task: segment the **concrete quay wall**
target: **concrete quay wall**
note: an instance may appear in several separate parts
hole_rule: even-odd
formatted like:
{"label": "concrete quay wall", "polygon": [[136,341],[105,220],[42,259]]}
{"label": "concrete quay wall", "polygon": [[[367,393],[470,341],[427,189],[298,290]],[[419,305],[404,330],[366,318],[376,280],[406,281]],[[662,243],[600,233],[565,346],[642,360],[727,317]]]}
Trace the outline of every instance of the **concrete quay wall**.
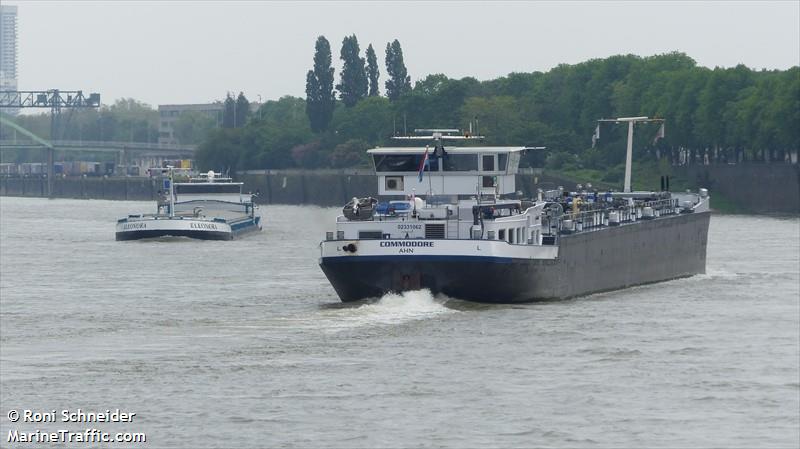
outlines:
{"label": "concrete quay wall", "polygon": [[693,165],[681,168],[683,173],[693,187],[707,187],[712,195],[712,208],[714,191],[721,194],[743,212],[762,214],[800,214],[800,165],[783,163],[761,164],[729,165],[725,164],[707,165]]}
{"label": "concrete quay wall", "polygon": [[[123,200],[155,200],[161,184],[155,179],[141,177],[89,178],[76,177],[74,178],[57,178],[53,180],[53,198],[60,198]],[[0,196],[47,197],[47,179],[35,177],[5,177],[0,179]]]}
{"label": "concrete quay wall", "polygon": [[[717,191],[742,212],[759,213],[800,214],[800,166],[787,164],[748,164],[744,165],[700,165],[678,168],[694,188],[707,187],[713,196]],[[244,182],[244,191],[259,192],[257,202],[264,204],[312,204],[322,206],[342,206],[354,197],[377,196],[377,177],[368,169],[344,169],[340,170],[268,170],[248,171],[235,175],[236,180]],[[53,198],[64,198],[126,200],[155,200],[161,186],[158,179],[145,177],[113,177],[105,178],[54,178]],[[575,183],[538,170],[526,170],[516,178],[517,189],[527,197],[535,196],[537,189],[553,189],[560,185],[573,190]],[[47,179],[31,177],[23,178],[5,177],[0,179],[0,196],[47,197]],[[601,190],[608,186],[596,185]]]}

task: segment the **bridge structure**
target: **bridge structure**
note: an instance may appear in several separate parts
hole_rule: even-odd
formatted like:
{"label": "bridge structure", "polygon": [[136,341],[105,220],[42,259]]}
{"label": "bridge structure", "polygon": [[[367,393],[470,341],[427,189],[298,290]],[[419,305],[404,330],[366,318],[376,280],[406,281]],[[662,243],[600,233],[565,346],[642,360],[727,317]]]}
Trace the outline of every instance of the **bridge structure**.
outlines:
{"label": "bridge structure", "polygon": [[[129,167],[149,168],[154,166],[161,167],[164,160],[187,159],[194,159],[196,145],[184,145],[149,143],[109,141],[81,141],[59,140],[54,141],[26,140],[0,140],[0,151],[11,150],[20,150],[30,152],[47,151],[47,162],[55,160],[54,154],[77,153],[104,153],[113,155],[116,167],[122,169],[120,173],[130,174]],[[54,161],[52,166],[47,166],[47,180],[52,179],[49,173],[55,173]]]}
{"label": "bridge structure", "polygon": [[[66,109],[70,110],[79,109],[99,108],[101,105],[99,93],[92,93],[85,97],[82,90],[70,91],[55,89],[35,91],[24,91],[8,90],[0,91],[0,109],[7,108],[17,109],[32,108],[41,108],[50,109],[51,122],[50,139],[55,140],[59,135],[61,110]],[[54,146],[46,144],[47,163],[49,175],[47,179],[48,197],[53,193],[52,173],[54,173]],[[16,125],[10,125],[19,131],[22,128]],[[6,124],[13,123],[4,119],[1,123]],[[33,136],[33,134],[25,130],[24,134]],[[35,140],[41,143],[43,139],[36,137]]]}
{"label": "bridge structure", "polygon": [[[133,159],[193,159],[197,145],[177,145],[153,143],[133,142],[55,140],[46,140],[26,129],[0,114],[0,123],[17,131],[12,139],[0,139],[0,151],[7,149],[24,150],[45,150],[47,164],[47,185],[48,197],[53,193],[53,175],[55,171],[55,152],[93,153],[104,152],[116,153],[117,166],[129,166]],[[40,92],[29,92],[25,93],[21,92],[0,92],[0,107],[52,107],[51,135],[58,135],[57,126],[60,107],[72,108],[70,107],[86,108],[99,106],[99,95],[93,94],[87,98],[80,95],[59,95],[59,91],[48,91],[49,96],[45,96]],[[17,139],[18,133],[28,139]]]}
{"label": "bridge structure", "polygon": [[105,141],[81,141],[59,140],[43,142],[34,140],[11,140],[5,139],[0,141],[0,149],[35,150],[45,148],[51,148],[55,151],[66,152],[108,152],[126,155],[121,162],[127,162],[127,155],[134,156],[177,158],[192,158],[196,150],[196,145],[179,145],[152,143]]}

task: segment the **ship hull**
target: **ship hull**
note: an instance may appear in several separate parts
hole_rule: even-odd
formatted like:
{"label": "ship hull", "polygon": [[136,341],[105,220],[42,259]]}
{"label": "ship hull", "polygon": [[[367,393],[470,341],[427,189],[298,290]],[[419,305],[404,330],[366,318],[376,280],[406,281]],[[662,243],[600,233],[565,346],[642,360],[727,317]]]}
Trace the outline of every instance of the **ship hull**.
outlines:
{"label": "ship hull", "polygon": [[243,218],[229,223],[225,222],[203,220],[166,218],[154,219],[150,218],[142,219],[123,219],[117,225],[115,236],[117,241],[122,241],[148,239],[164,237],[184,237],[202,240],[230,240],[243,234],[260,230],[261,228],[259,216]]}
{"label": "ship hull", "polygon": [[533,253],[530,257],[520,257],[520,251],[532,247],[524,245],[509,245],[508,255],[496,250],[485,255],[424,252],[418,251],[412,254],[375,254],[326,257],[325,250],[319,264],[343,302],[379,297],[386,293],[427,288],[433,293],[471,301],[495,303],[511,303],[567,298],[705,273],[707,236],[710,212],[699,212],[667,217],[594,231],[561,236],[556,257],[541,257]]}

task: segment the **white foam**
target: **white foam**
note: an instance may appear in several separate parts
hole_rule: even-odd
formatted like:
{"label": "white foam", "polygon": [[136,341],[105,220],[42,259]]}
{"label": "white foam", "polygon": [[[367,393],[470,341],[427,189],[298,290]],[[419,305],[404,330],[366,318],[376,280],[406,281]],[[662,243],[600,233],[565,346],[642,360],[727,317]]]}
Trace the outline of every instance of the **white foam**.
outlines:
{"label": "white foam", "polygon": [[385,295],[374,303],[369,303],[358,306],[324,310],[321,319],[316,322],[324,327],[335,329],[344,329],[364,326],[379,325],[394,325],[416,320],[429,319],[444,314],[455,313],[455,310],[445,307],[446,297],[438,298],[433,296],[429,290],[409,291],[397,294],[391,293]]}
{"label": "white foam", "polygon": [[683,279],[685,281],[693,281],[691,282],[714,280],[733,280],[738,278],[741,276],[739,274],[722,269],[711,268],[707,268],[706,273],[702,274],[699,274]]}

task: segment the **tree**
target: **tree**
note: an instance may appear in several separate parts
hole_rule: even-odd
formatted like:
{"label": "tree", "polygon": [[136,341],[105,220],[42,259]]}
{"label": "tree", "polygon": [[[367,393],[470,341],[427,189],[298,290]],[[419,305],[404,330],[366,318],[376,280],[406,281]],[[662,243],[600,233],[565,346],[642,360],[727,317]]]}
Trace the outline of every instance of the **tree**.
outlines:
{"label": "tree", "polygon": [[405,94],[411,91],[410,75],[409,77],[404,62],[402,49],[399,42],[396,38],[392,43],[387,43],[386,50],[386,66],[388,79],[385,84],[387,96],[390,100],[395,101]]}
{"label": "tree", "polygon": [[336,168],[348,167],[365,166],[368,164],[368,159],[365,150],[369,146],[364,141],[357,139],[351,139],[335,147],[330,157],[331,165]]}
{"label": "tree", "polygon": [[328,126],[332,117],[335,104],[335,99],[333,88],[334,70],[331,66],[331,57],[330,44],[324,36],[319,36],[315,44],[314,69],[307,72],[306,95],[306,110],[312,130],[316,132],[324,131]]}
{"label": "tree", "polygon": [[392,133],[392,107],[387,98],[379,97],[368,97],[351,108],[337,108],[331,123],[331,129],[335,131],[338,143],[350,139],[362,139],[370,145],[382,145],[384,139]]}
{"label": "tree", "polygon": [[223,128],[236,128],[235,118],[236,108],[236,103],[232,96],[228,93],[224,102],[223,119],[222,124]]}
{"label": "tree", "polygon": [[173,124],[174,136],[180,144],[199,144],[206,138],[210,130],[214,129],[216,125],[215,119],[205,113],[198,111],[188,111],[182,113]]}
{"label": "tree", "polygon": [[361,99],[367,96],[368,84],[365,69],[365,60],[359,56],[360,51],[356,35],[344,37],[342,44],[340,58],[343,62],[343,67],[340,76],[340,82],[336,87],[339,92],[340,98],[347,107],[352,107]]}
{"label": "tree", "polygon": [[[108,140],[142,142],[152,142],[157,140],[158,116],[158,112],[149,105],[138,101],[132,98],[117,99],[114,104],[106,108],[101,108],[101,114],[113,116],[115,120],[111,121],[115,125],[106,136]],[[62,124],[62,128],[70,125],[69,120]],[[59,134],[64,137],[66,129],[61,129]]]}
{"label": "tree", "polygon": [[242,92],[240,92],[236,100],[235,108],[234,121],[234,127],[239,128],[243,126],[247,121],[250,115],[250,104]]}
{"label": "tree", "polygon": [[[319,42],[314,69],[309,73],[308,98],[286,97],[263,104],[258,119],[248,122],[243,128],[210,132],[199,158],[216,169],[227,166],[243,169],[262,168],[349,166],[361,163],[365,147],[391,145],[389,138],[396,129],[434,127],[467,129],[471,121],[474,132],[486,136],[488,145],[543,145],[549,152],[530,152],[521,163],[542,166],[548,153],[549,166],[567,171],[589,169],[607,173],[603,178],[609,182],[621,181],[627,128],[620,126],[604,126],[598,149],[588,150],[596,118],[647,115],[667,119],[667,137],[659,142],[660,156],[667,152],[673,159],[681,147],[696,154],[722,155],[723,160],[738,160],[741,155],[781,160],[800,145],[800,66],[788,70],[754,71],[744,66],[713,69],[703,67],[681,52],[652,56],[620,55],[573,64],[562,64],[546,72],[514,73],[494,80],[480,81],[473,78],[451,79],[441,74],[431,74],[417,81],[412,89],[402,61],[402,53],[396,41],[387,45],[388,96],[369,95],[350,107],[334,101],[329,49],[323,36]],[[66,135],[89,140],[89,135],[109,140],[136,140],[145,129],[139,126],[138,106],[123,103],[74,120]],[[634,159],[639,164],[655,156],[652,143],[657,126],[641,126],[635,132]],[[24,116],[15,118],[47,133],[49,117]],[[375,68],[369,47],[366,52],[368,93],[378,86],[369,67]],[[319,113],[324,102],[324,121],[311,113]]]}
{"label": "tree", "polygon": [[265,123],[273,123],[279,126],[291,126],[308,128],[308,119],[305,113],[306,100],[302,98],[289,96],[285,96],[276,101],[270,100],[265,102],[261,107],[259,111],[261,121]]}
{"label": "tree", "polygon": [[517,100],[509,96],[498,96],[494,97],[473,97],[466,100],[461,108],[462,116],[462,122],[468,122],[477,117],[481,123],[480,133],[495,143],[503,145],[512,144],[516,141],[516,133],[520,131],[525,123],[521,116]]}
{"label": "tree", "polygon": [[195,154],[196,161],[201,170],[205,170],[226,171],[237,166],[241,151],[241,133],[237,130],[224,128],[213,130],[198,148]]}
{"label": "tree", "polygon": [[369,83],[368,96],[379,96],[379,70],[376,55],[372,45],[370,44],[366,51],[367,66],[366,70]]}

